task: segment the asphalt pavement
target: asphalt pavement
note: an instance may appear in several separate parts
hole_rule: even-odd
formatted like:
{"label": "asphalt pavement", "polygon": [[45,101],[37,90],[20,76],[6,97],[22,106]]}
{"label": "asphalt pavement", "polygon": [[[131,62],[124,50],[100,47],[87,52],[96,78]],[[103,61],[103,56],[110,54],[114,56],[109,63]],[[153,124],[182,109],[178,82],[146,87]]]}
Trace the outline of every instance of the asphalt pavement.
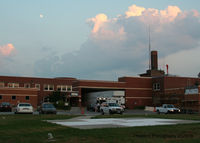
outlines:
{"label": "asphalt pavement", "polygon": [[[99,112],[88,111],[86,108],[74,107],[72,108],[70,109],[72,110],[57,110],[57,114],[60,115],[90,115],[88,116],[92,115],[91,116],[101,115],[101,113]],[[149,111],[141,110],[134,110],[126,109],[123,114],[128,115],[144,115],[151,114],[155,114],[157,113]],[[10,115],[14,114],[14,112],[0,112],[0,115]],[[40,112],[36,111],[32,114],[37,115],[39,115],[39,113]]]}

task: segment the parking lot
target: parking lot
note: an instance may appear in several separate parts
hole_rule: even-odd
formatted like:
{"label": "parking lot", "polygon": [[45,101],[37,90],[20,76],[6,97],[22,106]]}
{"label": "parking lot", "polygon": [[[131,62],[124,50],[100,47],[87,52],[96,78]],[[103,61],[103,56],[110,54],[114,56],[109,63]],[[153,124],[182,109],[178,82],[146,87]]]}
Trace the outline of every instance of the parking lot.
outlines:
{"label": "parking lot", "polygon": [[[102,113],[98,112],[88,111],[84,108],[83,110],[78,107],[76,108],[74,108],[70,110],[57,110],[57,114],[60,115],[99,115]],[[138,115],[153,114],[157,114],[154,112],[147,111],[141,110],[128,110],[128,109],[122,114],[129,115]],[[10,115],[14,114],[14,108],[12,112],[0,112],[0,115]],[[40,112],[36,111],[32,113],[35,115],[38,115],[39,113]]]}

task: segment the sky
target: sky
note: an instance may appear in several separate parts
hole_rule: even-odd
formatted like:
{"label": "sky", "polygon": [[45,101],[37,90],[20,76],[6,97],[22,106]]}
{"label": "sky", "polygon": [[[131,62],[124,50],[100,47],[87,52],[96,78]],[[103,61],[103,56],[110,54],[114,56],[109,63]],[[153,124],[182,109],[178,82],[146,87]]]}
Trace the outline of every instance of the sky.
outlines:
{"label": "sky", "polygon": [[148,69],[148,64],[149,26],[151,37],[151,50],[158,50],[159,60],[159,69],[166,70],[165,64],[169,64],[169,73],[178,76],[196,77],[200,71],[200,55],[200,1],[198,0],[116,0],[75,0],[71,1],[61,0],[36,0],[32,1],[22,0],[0,0],[0,18],[1,22],[0,31],[0,75],[7,76],[49,77],[74,77],[80,79],[103,80],[116,80],[120,77],[125,76],[137,76]]}

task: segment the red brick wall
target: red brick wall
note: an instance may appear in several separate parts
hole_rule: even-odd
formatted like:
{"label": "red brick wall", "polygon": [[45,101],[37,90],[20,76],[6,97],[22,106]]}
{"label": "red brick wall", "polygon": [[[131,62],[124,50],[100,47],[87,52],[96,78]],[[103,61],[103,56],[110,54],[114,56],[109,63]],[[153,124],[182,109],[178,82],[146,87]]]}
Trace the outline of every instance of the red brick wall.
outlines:
{"label": "red brick wall", "polygon": [[130,109],[132,109],[138,106],[143,106],[152,105],[152,78],[136,77],[122,77],[118,79],[120,80],[118,81],[125,82],[126,82],[125,90],[126,96],[126,107]]}
{"label": "red brick wall", "polygon": [[114,88],[112,87],[117,88],[124,88],[126,84],[127,83],[121,82],[117,82],[107,81],[103,81],[87,80],[79,80],[73,83],[74,88],[75,87],[81,86],[82,87],[91,87],[96,88],[94,87],[102,88],[100,87],[105,88],[107,87],[108,88]]}
{"label": "red brick wall", "polygon": [[196,78],[182,77],[167,77],[167,75],[164,79],[164,87],[165,89],[172,88],[179,88],[184,87],[182,88],[194,86],[196,82],[199,82],[200,85],[200,78]]}
{"label": "red brick wall", "polygon": [[[153,91],[153,95],[154,99],[156,99],[154,103],[155,105],[158,104],[165,104],[169,102],[171,102],[170,103],[174,101],[173,105],[174,104],[177,104],[177,106],[183,106],[182,103],[182,101],[190,99],[191,100],[196,100],[197,96],[198,95],[193,96],[193,95],[186,96],[184,95],[186,86],[187,87],[193,87],[199,82],[200,84],[200,79],[198,78],[182,77],[164,76],[166,77],[161,77],[153,78],[153,83],[160,83],[160,90],[158,91]],[[176,102],[178,103],[175,103]]]}
{"label": "red brick wall", "polygon": [[129,109],[133,109],[138,107],[139,106],[151,106],[152,104],[152,99],[148,99],[138,98],[133,99],[135,98],[127,98],[126,101],[126,107]]}
{"label": "red brick wall", "polygon": [[[38,91],[35,89],[17,88],[0,88],[0,94],[2,97],[2,99],[0,99],[0,103],[4,102],[8,102],[12,104],[14,106],[15,106],[19,103],[22,102],[31,103],[31,105],[35,108],[37,108],[38,100]],[[12,96],[16,96],[16,99],[12,99]],[[29,100],[26,100],[26,96],[29,96]]]}
{"label": "red brick wall", "polygon": [[0,76],[0,82],[4,82],[6,87],[8,84],[9,83],[19,83],[20,88],[21,87],[24,87],[25,82],[26,83],[30,83],[31,87],[31,88],[35,88],[35,84],[40,84],[40,90],[38,92],[38,96],[37,100],[38,99],[37,103],[40,104],[44,97],[45,97],[52,93],[52,91],[46,91],[42,90],[44,89],[43,85],[46,84],[53,84],[54,86],[54,90],[56,90],[58,84],[59,85],[72,85],[73,82],[77,80],[74,78],[42,78],[26,77],[21,77],[5,76]]}
{"label": "red brick wall", "polygon": [[124,85],[128,88],[152,88],[152,78],[146,77],[122,77],[118,79],[120,83],[121,82],[126,82],[126,85]]}
{"label": "red brick wall", "polygon": [[25,99],[25,96],[20,96],[16,95],[16,100],[12,100],[12,96],[10,95],[4,96],[3,94],[3,98],[4,99],[0,100],[0,103],[4,102],[8,102],[12,105],[15,106],[19,103],[25,102],[26,103],[30,103],[36,110],[37,106],[37,96],[30,96],[30,99],[28,100]]}

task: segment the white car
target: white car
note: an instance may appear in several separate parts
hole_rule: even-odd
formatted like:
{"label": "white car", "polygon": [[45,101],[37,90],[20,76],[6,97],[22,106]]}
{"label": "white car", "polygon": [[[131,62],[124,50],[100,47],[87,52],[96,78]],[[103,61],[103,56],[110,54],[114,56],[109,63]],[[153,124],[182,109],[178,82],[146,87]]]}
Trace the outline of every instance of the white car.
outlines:
{"label": "white car", "polygon": [[16,113],[15,111],[16,115],[18,113],[26,113],[33,114],[33,108],[31,104],[29,103],[19,103],[16,108]]}
{"label": "white car", "polygon": [[119,114],[123,114],[124,110],[122,107],[121,107],[116,103],[102,103],[100,109],[100,110],[103,116],[105,113],[112,114],[116,113]]}
{"label": "white car", "polygon": [[175,108],[174,105],[170,104],[163,104],[162,107],[156,107],[156,111],[158,114],[163,113],[167,114],[170,113],[179,113],[182,111],[178,108]]}

